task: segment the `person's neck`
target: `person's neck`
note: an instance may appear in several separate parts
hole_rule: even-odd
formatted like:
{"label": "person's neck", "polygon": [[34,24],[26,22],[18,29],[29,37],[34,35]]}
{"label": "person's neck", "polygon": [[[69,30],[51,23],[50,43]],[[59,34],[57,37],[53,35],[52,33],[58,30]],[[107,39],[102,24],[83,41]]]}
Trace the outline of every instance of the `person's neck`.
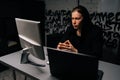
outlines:
{"label": "person's neck", "polygon": [[76,32],[77,36],[81,36],[81,30],[78,29]]}

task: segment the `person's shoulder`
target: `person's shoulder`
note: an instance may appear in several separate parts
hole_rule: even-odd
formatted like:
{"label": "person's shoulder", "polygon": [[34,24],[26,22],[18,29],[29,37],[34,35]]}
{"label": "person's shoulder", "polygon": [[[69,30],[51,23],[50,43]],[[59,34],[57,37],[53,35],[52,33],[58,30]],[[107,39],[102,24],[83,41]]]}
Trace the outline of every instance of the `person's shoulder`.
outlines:
{"label": "person's shoulder", "polygon": [[71,26],[67,27],[67,30],[71,30],[75,29]]}
{"label": "person's shoulder", "polygon": [[89,34],[90,35],[93,37],[97,38],[98,37],[102,37],[103,36],[103,32],[102,28],[96,25],[95,25],[91,26],[91,28]]}
{"label": "person's shoulder", "polygon": [[95,38],[98,38],[103,44],[103,29],[99,26],[95,25],[93,26],[94,30],[93,31]]}
{"label": "person's shoulder", "polygon": [[101,32],[102,34],[103,30],[100,26],[96,25],[93,25],[93,31],[97,32]]}
{"label": "person's shoulder", "polygon": [[76,30],[71,26],[69,27],[67,27],[66,32],[72,33]]}

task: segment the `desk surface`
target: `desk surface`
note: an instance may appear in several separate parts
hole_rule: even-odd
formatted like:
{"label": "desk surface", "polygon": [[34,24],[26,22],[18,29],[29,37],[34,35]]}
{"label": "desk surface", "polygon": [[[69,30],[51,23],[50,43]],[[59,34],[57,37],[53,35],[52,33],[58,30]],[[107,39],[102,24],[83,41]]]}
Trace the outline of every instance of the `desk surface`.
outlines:
{"label": "desk surface", "polygon": [[[19,51],[14,53],[1,57],[0,56],[0,61],[5,64],[13,68],[14,69],[15,69],[19,71],[26,74],[27,75],[32,77],[38,80],[59,80],[55,78],[56,77],[51,76],[49,69],[49,65],[46,64],[46,67],[37,67],[30,64],[20,64],[21,52],[22,51]],[[111,63],[100,61],[99,62],[99,69],[103,71],[104,73],[102,80],[120,80],[120,65],[116,65]],[[45,49],[44,47],[45,53],[47,53],[46,51],[46,47]],[[47,62],[46,60],[45,63]]]}

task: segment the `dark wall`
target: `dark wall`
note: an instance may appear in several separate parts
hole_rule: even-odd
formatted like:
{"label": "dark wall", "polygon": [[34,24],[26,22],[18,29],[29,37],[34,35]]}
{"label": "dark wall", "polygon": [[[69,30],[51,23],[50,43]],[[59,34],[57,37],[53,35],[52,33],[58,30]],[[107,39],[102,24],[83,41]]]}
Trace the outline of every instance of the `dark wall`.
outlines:
{"label": "dark wall", "polygon": [[17,50],[21,49],[18,36],[15,20],[16,16],[18,18],[22,18],[27,19],[40,21],[41,22],[42,30],[43,32],[41,33],[43,33],[42,36],[43,43],[45,43],[45,39],[44,34],[45,36],[44,29],[44,20],[45,20],[44,18],[45,4],[44,2],[39,0],[40,1],[36,0],[1,0],[0,3],[0,55],[3,55],[9,53],[9,52],[8,48],[9,49],[7,45],[8,45],[8,41],[10,40],[14,40],[18,42],[18,49],[14,50],[13,51],[13,52]]}
{"label": "dark wall", "polygon": [[40,25],[41,31],[42,33],[41,37],[42,35],[42,41],[44,46],[45,44],[45,25],[44,27],[45,23],[45,5],[44,1],[39,1],[41,0],[37,1],[39,0],[21,0],[20,3],[20,7],[19,7],[21,12],[21,16],[20,17],[31,20],[40,21],[41,24]]}

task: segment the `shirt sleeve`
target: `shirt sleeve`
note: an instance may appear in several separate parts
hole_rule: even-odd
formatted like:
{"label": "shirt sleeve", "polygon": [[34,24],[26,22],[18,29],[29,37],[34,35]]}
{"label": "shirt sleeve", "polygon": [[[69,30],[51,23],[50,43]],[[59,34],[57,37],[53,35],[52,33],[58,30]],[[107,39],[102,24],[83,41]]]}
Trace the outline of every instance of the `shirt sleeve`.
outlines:
{"label": "shirt sleeve", "polygon": [[63,36],[61,40],[59,41],[62,42],[63,42],[69,39],[70,35],[73,33],[73,29],[74,28],[68,27]]}

